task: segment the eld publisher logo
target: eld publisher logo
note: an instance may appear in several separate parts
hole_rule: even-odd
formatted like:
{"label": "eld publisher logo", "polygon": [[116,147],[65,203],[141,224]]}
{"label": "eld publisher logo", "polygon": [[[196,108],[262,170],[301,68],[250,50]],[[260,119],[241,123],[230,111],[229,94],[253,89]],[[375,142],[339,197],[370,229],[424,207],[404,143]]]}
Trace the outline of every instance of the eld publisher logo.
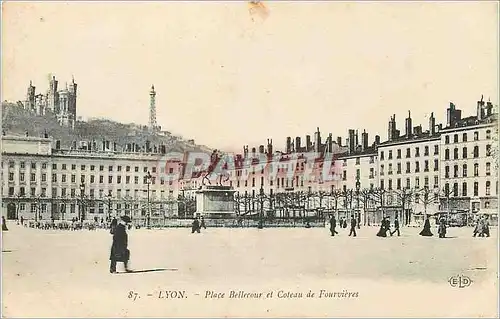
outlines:
{"label": "eld publisher logo", "polygon": [[469,277],[462,275],[458,275],[450,277],[449,282],[449,283],[452,287],[461,288],[465,288],[470,286],[472,282],[472,281]]}

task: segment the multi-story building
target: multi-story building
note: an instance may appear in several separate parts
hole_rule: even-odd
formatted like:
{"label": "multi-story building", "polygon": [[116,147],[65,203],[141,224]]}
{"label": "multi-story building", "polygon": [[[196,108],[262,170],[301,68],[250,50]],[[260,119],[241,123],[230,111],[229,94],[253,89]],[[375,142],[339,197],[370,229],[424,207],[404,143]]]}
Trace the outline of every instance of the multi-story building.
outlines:
{"label": "multi-story building", "polygon": [[442,130],[441,141],[442,150],[440,159],[443,167],[441,171],[441,178],[444,195],[442,199],[442,206],[452,210],[470,211],[474,213],[481,211],[498,208],[498,176],[497,167],[492,152],[494,134],[497,134],[498,123],[497,118],[498,114],[493,113],[493,106],[491,102],[486,103],[481,99],[477,104],[477,115],[461,118],[461,111],[452,104],[448,107],[447,126]]}
{"label": "multi-story building", "polygon": [[58,82],[54,75],[50,80],[49,87],[46,94],[36,94],[36,87],[32,85],[31,80],[27,90],[27,97],[23,104],[24,108],[29,111],[39,115],[53,114],[61,125],[74,128],[77,116],[76,102],[77,100],[77,85],[73,79],[69,86],[68,85],[63,89],[58,89]]}
{"label": "multi-story building", "polygon": [[101,148],[89,143],[79,149],[60,149],[58,141],[53,148],[52,140],[46,137],[42,138],[10,136],[2,136],[2,213],[9,219],[16,219],[22,217],[26,219],[61,220],[69,220],[76,218],[82,220],[107,219],[111,216],[128,215],[139,221],[151,216],[151,224],[158,223],[165,217],[177,216],[177,204],[178,186],[175,181],[167,181],[164,177],[165,170],[179,170],[179,161],[162,162],[162,155],[157,153],[118,152],[115,145],[109,150],[109,142],[104,141]]}

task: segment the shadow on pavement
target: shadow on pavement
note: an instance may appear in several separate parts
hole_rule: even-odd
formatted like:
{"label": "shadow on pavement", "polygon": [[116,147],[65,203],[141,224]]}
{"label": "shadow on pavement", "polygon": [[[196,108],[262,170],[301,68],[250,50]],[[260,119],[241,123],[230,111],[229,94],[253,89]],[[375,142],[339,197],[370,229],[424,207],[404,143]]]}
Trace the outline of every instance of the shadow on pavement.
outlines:
{"label": "shadow on pavement", "polygon": [[120,274],[141,273],[153,272],[166,271],[176,271],[179,269],[175,268],[157,268],[155,269],[150,269],[136,270],[132,270],[128,272],[120,272]]}

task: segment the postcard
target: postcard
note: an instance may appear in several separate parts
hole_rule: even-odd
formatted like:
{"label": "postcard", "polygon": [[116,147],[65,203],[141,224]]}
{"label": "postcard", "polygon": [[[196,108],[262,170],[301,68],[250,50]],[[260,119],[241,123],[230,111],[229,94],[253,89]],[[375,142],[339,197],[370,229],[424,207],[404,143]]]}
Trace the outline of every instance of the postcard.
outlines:
{"label": "postcard", "polygon": [[239,317],[254,318],[411,317],[498,318],[498,154],[498,40],[498,2],[238,1],[66,2],[6,1],[2,2],[2,134],[1,138],[2,280],[2,316],[6,318],[170,318]]}

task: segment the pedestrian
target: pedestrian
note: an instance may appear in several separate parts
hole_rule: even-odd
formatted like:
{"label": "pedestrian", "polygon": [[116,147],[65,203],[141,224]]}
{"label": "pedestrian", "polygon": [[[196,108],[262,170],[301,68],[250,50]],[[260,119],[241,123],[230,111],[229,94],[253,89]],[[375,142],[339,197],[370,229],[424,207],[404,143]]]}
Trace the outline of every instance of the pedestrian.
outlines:
{"label": "pedestrian", "polygon": [[113,234],[114,234],[116,228],[118,223],[117,218],[116,220],[115,216],[111,222],[110,227],[110,233]]}
{"label": "pedestrian", "polygon": [[200,233],[200,225],[199,221],[197,217],[195,217],[192,224],[192,233],[196,233],[194,232]]}
{"label": "pedestrian", "polygon": [[6,226],[6,221],[4,216],[2,216],[2,231],[8,231],[7,224]]}
{"label": "pedestrian", "polygon": [[378,237],[387,237],[387,221],[386,223],[387,217],[383,217],[383,219],[382,219],[379,231],[377,234]]}
{"label": "pedestrian", "polygon": [[444,218],[441,218],[439,222],[438,231],[439,238],[445,238],[446,234],[446,222]]}
{"label": "pedestrian", "polygon": [[339,233],[336,230],[337,222],[334,215],[330,215],[330,228],[331,236],[333,236]]}
{"label": "pedestrian", "polygon": [[431,227],[429,219],[428,215],[424,223],[424,227],[422,231],[420,233],[421,236],[425,236],[428,237],[433,236],[432,232],[431,231]]}
{"label": "pedestrian", "polygon": [[488,218],[486,217],[484,217],[482,227],[482,236],[490,237],[489,224]]}
{"label": "pedestrian", "polygon": [[477,237],[475,236],[477,235],[481,236],[482,225],[481,220],[479,217],[476,221],[476,223],[473,233],[473,237]]}
{"label": "pedestrian", "polygon": [[21,223],[21,226],[25,225],[24,224],[24,219],[22,215],[20,219]]}
{"label": "pedestrian", "polygon": [[205,221],[203,216],[201,216],[200,226],[200,230],[202,228],[206,229]]}
{"label": "pedestrian", "polygon": [[351,215],[350,230],[349,236],[353,235],[353,237],[355,237],[357,236],[356,232],[356,228],[357,222],[355,218],[354,219],[354,215]]}
{"label": "pedestrian", "polygon": [[130,223],[131,221],[130,217],[126,216],[122,216],[115,229],[113,235],[113,241],[111,249],[110,258],[110,273],[116,273],[116,266],[117,262],[124,262],[125,272],[132,272],[128,267],[128,263],[130,258],[130,252],[128,248],[128,235],[126,231],[126,225]]}
{"label": "pedestrian", "polygon": [[393,236],[393,234],[397,232],[397,235],[399,238],[400,234],[400,227],[398,219],[398,218],[396,215],[394,222],[394,231],[390,232],[390,235]]}

